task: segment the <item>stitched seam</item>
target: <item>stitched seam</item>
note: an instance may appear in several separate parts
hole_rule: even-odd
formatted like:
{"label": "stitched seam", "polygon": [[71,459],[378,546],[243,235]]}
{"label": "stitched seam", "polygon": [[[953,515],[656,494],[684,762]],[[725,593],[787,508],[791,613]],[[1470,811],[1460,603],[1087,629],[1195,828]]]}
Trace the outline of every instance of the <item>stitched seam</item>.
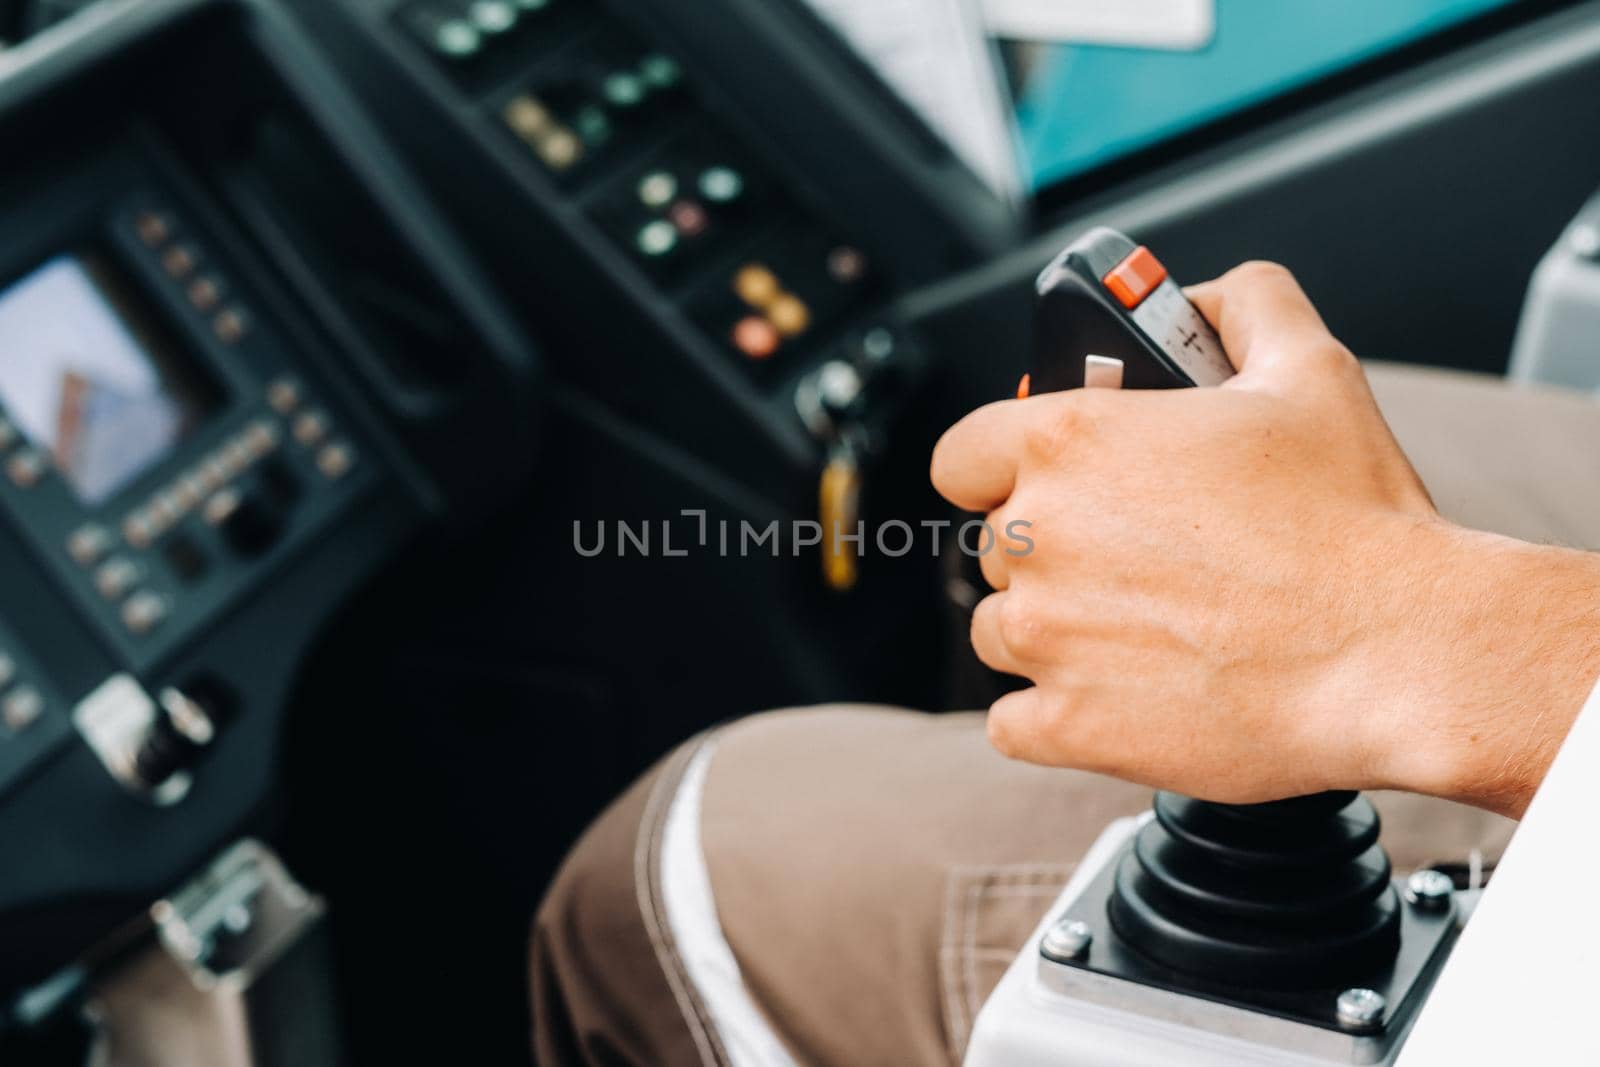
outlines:
{"label": "stitched seam", "polygon": [[664,927],[659,910],[661,906],[654,871],[664,807],[681,782],[683,768],[706,741],[704,736],[690,745],[686,745],[654,786],[641,822],[635,850],[634,871],[636,895],[645,928],[658,962],[704,1064],[720,1067],[728,1061],[719,1041],[708,1027],[697,999],[687,981],[687,976],[669,932]]}
{"label": "stitched seam", "polygon": [[965,986],[966,1018],[970,1020],[978,1011],[976,965],[978,903],[984,894],[984,885],[980,880],[969,887],[966,897],[965,933],[963,940],[963,979]]}
{"label": "stitched seam", "polygon": [[958,899],[957,888],[961,879],[959,870],[947,871],[944,916],[939,957],[944,1010],[946,1018],[946,1041],[951,1063],[960,1064],[965,1043],[967,1025],[959,993],[958,979],[959,969],[958,950],[954,942],[957,925],[956,903]]}

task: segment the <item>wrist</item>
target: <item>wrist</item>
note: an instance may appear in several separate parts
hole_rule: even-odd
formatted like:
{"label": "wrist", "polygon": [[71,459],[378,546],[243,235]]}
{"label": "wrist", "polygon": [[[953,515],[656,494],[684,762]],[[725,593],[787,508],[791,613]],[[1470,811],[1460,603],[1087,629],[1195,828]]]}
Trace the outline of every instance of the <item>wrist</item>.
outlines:
{"label": "wrist", "polygon": [[1400,575],[1403,625],[1394,648],[1399,660],[1388,667],[1396,682],[1384,717],[1393,726],[1387,752],[1380,761],[1389,785],[1469,803],[1515,817],[1525,809],[1600,674],[1600,555],[1539,545],[1432,521],[1417,525],[1410,539],[1412,573]]}

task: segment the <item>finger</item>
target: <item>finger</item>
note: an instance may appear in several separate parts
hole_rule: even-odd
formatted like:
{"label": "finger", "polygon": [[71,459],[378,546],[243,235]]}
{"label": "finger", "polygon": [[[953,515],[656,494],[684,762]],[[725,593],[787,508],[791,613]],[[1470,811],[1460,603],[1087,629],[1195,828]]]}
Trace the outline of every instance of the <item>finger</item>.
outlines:
{"label": "finger", "polygon": [[989,404],[970,413],[945,432],[936,445],[931,462],[930,477],[936,490],[958,508],[978,512],[990,511],[1002,503],[1012,492],[1021,452],[1024,422],[1022,401],[1008,400]]}
{"label": "finger", "polygon": [[970,638],[975,653],[982,663],[994,670],[1023,677],[1023,665],[1010,650],[1003,639],[999,621],[1003,611],[1004,593],[993,593],[980,601],[973,612],[970,628]]}
{"label": "finger", "polygon": [[1080,417],[1089,398],[1084,389],[1046,394],[1021,401],[1011,400],[989,404],[967,415],[941,437],[934,450],[930,474],[935,488],[954,505],[968,511],[990,512],[1004,504],[1014,489],[1018,469],[1028,448],[1047,449],[1052,457],[1058,457],[1086,424]]}
{"label": "finger", "polygon": [[1039,764],[1059,766],[1065,765],[1059,754],[1060,745],[1058,717],[1050,710],[1042,690],[1036,686],[1005,694],[990,707],[987,720],[987,732],[991,745],[1005,757]]}
{"label": "finger", "polygon": [[1328,330],[1320,316],[1290,271],[1276,264],[1254,261],[1235,268],[1220,278],[1189,288],[1186,294],[1218,332],[1228,356],[1239,371],[1257,380],[1298,381],[1321,370],[1322,356],[1348,354]]}

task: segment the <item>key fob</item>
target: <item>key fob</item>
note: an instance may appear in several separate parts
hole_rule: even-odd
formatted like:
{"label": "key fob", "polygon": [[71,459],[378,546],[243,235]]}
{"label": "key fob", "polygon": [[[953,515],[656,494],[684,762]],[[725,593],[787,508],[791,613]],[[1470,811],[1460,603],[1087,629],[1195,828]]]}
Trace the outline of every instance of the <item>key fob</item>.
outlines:
{"label": "key fob", "polygon": [[1151,252],[1115,230],[1101,227],[1090,231],[1059,254],[1038,278],[1033,364],[1020,395],[1084,387],[1171,388],[1220,385],[1235,373],[1214,331]]}

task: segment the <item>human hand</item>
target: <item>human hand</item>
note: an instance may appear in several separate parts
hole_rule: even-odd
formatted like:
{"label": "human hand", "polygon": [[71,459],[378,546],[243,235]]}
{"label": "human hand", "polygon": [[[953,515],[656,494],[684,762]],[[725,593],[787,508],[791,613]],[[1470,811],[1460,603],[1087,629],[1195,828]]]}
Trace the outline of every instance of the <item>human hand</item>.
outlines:
{"label": "human hand", "polygon": [[1217,801],[1254,802],[1334,788],[1398,788],[1461,799],[1513,815],[1525,807],[1600,670],[1600,558],[1466,530],[1443,521],[1381,417],[1357,360],[1333,338],[1288,272],[1271,264],[1247,264],[1188,293],[1218,331],[1239,375],[1220,388],[1159,391],[1079,390],[987,405],[951,428],[935,450],[931,475],[938,490],[959,507],[987,513],[995,530],[1023,520],[1035,547],[1024,556],[993,550],[981,560],[994,592],[975,611],[971,639],[984,663],[1035,683],[996,702],[989,715],[990,737],[1003,753],[1035,762],[1080,767]]}

